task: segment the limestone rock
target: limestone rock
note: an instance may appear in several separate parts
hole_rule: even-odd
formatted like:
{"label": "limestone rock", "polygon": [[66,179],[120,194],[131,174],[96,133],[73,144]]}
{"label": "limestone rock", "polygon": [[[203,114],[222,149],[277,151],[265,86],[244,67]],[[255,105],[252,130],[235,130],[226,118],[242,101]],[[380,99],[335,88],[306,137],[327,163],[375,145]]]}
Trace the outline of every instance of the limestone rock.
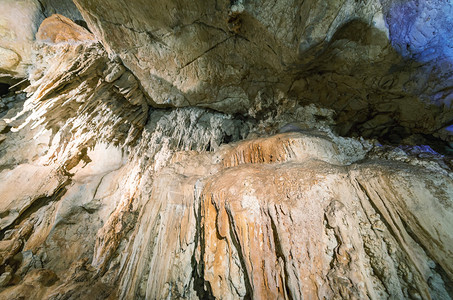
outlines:
{"label": "limestone rock", "polygon": [[[1,152],[2,175],[12,182],[29,178],[44,178],[49,185],[48,175],[34,176],[33,168],[63,174],[53,179],[59,190],[36,187],[29,183],[24,190],[11,189],[11,185],[0,185],[15,200],[28,193],[27,204],[13,201],[18,208],[27,205],[34,209],[1,216],[5,226],[0,254],[12,277],[0,295],[7,298],[24,297],[44,299],[63,297],[88,297],[103,299],[221,298],[230,299],[257,298],[419,298],[448,299],[452,275],[451,265],[453,177],[451,161],[425,149],[383,147],[364,140],[338,137],[326,127],[306,128],[317,118],[306,115],[305,121],[289,132],[243,140],[257,124],[200,108],[149,109],[145,95],[140,96],[141,101],[134,105],[141,87],[128,70],[117,61],[110,60],[97,43],[64,43],[39,45],[28,98],[19,114],[13,117],[8,113],[4,122],[15,125],[5,132],[4,146],[12,148],[14,144],[28,142],[27,151],[16,150],[14,156],[17,166],[9,170],[10,151]],[[308,108],[313,113],[328,116],[330,112]],[[44,193],[51,196],[37,199],[36,195]],[[7,176],[15,171],[22,177]],[[2,209],[10,207],[2,200]]]}
{"label": "limestone rock", "polygon": [[155,1],[151,4],[140,0],[129,1],[126,6],[120,1],[102,1],[95,4],[87,0],[74,0],[77,6],[93,31],[111,55],[117,55],[139,80],[155,105],[167,105],[176,107],[197,105],[228,113],[238,113],[264,120],[275,117],[275,112],[286,109],[282,102],[290,102],[297,106],[312,104],[336,110],[337,131],[341,134],[386,139],[397,143],[414,133],[433,134],[453,119],[451,107],[452,63],[450,29],[452,4],[434,0],[418,5],[418,1],[333,1],[327,5],[321,1],[222,1],[208,4],[204,1]]}
{"label": "limestone rock", "polygon": [[[27,69],[32,63],[32,50],[36,34],[41,23],[46,17],[56,13],[62,14],[75,21],[79,21],[83,19],[71,0],[43,0],[39,1],[35,0],[5,0],[0,3],[0,82],[10,83],[11,77],[22,78],[27,76]],[[83,32],[79,29],[79,37],[92,39],[87,32]],[[77,37],[73,36],[70,38],[74,39]]]}
{"label": "limestone rock", "polygon": [[7,286],[10,281],[12,278],[11,273],[9,272],[4,272],[4,273],[0,275],[0,287],[2,287]]}
{"label": "limestone rock", "polygon": [[45,19],[40,26],[38,31],[36,35],[36,39],[40,42],[50,42],[52,43],[69,42],[93,41],[95,40],[94,36],[87,31],[87,30],[71,21],[71,20],[61,15],[55,14],[50,17]]}
{"label": "limestone rock", "polygon": [[20,58],[18,54],[10,49],[0,48],[0,55],[2,59],[0,63],[0,68],[6,70],[10,70],[14,68],[20,61]]}
{"label": "limestone rock", "polygon": [[83,19],[73,2],[74,1],[68,0],[40,0],[41,6],[43,13],[46,17],[50,17],[54,14],[59,14],[64,16],[79,24]]}
{"label": "limestone rock", "polygon": [[[399,15],[388,9],[394,1],[334,1],[328,4],[318,1],[218,1],[214,3],[178,1],[98,1],[76,0],[95,37],[60,15],[43,22],[38,39],[33,48],[28,88],[22,93],[0,99],[0,299],[407,299],[453,299],[453,159],[416,140],[401,146],[382,145],[376,140],[339,136],[335,131],[382,137],[392,134],[433,133],[450,142],[447,106],[429,107],[421,95],[431,95],[450,74],[448,68],[424,82],[435,70],[439,57],[446,58],[447,51],[421,65],[411,60],[422,52],[421,27],[401,33],[402,40],[421,42],[404,54],[405,62],[389,46],[389,38],[400,33],[390,24]],[[450,89],[445,89],[439,99],[446,101]],[[430,11],[431,5],[422,4],[419,12]],[[414,83],[414,78],[427,70],[426,76]]]}
{"label": "limestone rock", "polygon": [[21,77],[25,77],[27,67],[31,64],[32,54],[32,47],[36,31],[44,17],[40,8],[39,1],[33,0],[23,0],[19,1],[11,0],[5,0],[0,3],[0,74],[6,74],[10,76]]}
{"label": "limestone rock", "polygon": [[[60,182],[64,181],[63,176],[55,172],[54,168],[50,167],[29,165],[23,164],[14,169],[2,173],[0,177],[2,184],[0,191],[2,195],[2,206],[0,214],[3,216],[0,222],[0,228],[3,229],[7,227],[37,199],[50,196],[55,193],[60,186]],[[18,185],[22,189],[17,189]]]}

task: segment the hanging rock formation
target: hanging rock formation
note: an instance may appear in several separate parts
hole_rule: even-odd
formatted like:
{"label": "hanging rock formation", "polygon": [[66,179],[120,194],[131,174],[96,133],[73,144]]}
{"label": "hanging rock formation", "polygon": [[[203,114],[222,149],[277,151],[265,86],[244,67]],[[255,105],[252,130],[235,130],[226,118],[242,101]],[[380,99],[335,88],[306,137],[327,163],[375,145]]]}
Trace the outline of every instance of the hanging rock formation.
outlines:
{"label": "hanging rock formation", "polygon": [[154,1],[152,5],[145,1],[135,0],[124,6],[121,1],[102,1],[95,4],[86,0],[74,0],[80,11],[109,53],[117,55],[142,83],[145,90],[156,104],[178,107],[187,106],[202,106],[229,113],[251,114],[263,118],[275,118],[277,111],[313,103],[336,110],[337,130],[342,134],[352,134],[367,137],[384,137],[396,143],[413,134],[438,134],[439,129],[448,126],[453,116],[451,108],[453,96],[451,89],[453,82],[452,65],[453,61],[451,27],[452,4],[434,1],[418,5],[418,1],[333,1],[328,4],[321,1],[215,1],[208,4],[204,1]]}
{"label": "hanging rock formation", "polygon": [[[43,21],[30,43],[30,68],[25,75],[30,83],[25,89],[0,97],[0,299],[453,299],[453,159],[450,152],[452,111],[450,105],[452,72],[449,48],[440,42],[450,34],[436,22],[449,21],[440,1],[429,1],[414,8],[411,1],[335,1],[329,4],[319,1],[216,1],[208,4],[202,1],[98,1],[74,0],[92,32],[70,21],[79,15],[69,3],[58,6],[63,15],[55,14]],[[428,28],[438,30],[429,41],[421,20],[435,15]],[[416,9],[409,23],[395,22],[409,7]],[[45,15],[56,1],[42,1]],[[430,146],[419,143],[438,139]],[[431,54],[428,48],[443,49]]]}

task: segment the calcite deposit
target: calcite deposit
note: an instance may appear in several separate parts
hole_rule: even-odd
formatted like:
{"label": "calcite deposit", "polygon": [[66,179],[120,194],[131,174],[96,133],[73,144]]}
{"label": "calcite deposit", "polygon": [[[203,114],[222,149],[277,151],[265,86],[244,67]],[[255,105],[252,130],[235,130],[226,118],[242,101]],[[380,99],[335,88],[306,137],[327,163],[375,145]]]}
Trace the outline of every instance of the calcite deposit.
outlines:
{"label": "calcite deposit", "polygon": [[7,75],[13,76],[16,75],[24,77],[26,73],[27,64],[31,64],[31,52],[34,39],[34,34],[37,30],[44,17],[40,12],[38,2],[31,0],[22,1],[8,0],[3,0],[0,4],[0,82],[6,81]]}
{"label": "calcite deposit", "polygon": [[[0,299],[443,299],[453,299],[453,168],[451,124],[452,74],[451,35],[448,31],[450,4],[432,0],[416,5],[414,1],[223,1],[87,1],[5,1],[0,7],[26,15],[22,30],[28,30],[27,57],[15,58],[11,36],[0,35],[0,70],[6,73],[4,82],[26,79],[0,97]],[[22,73],[12,68],[26,63]]]}
{"label": "calcite deposit", "polygon": [[375,0],[359,1],[354,0],[325,2],[316,0],[264,1],[194,1],[158,0],[151,4],[144,0],[130,1],[127,6],[120,1],[102,0],[94,2],[86,0],[74,0],[77,6],[87,22],[110,54],[119,56],[125,64],[141,81],[145,90],[156,104],[176,107],[191,106],[207,107],[224,112],[256,115],[263,118],[275,118],[277,111],[312,103],[336,110],[337,129],[341,134],[357,135],[365,137],[384,137],[397,143],[413,134],[426,133],[437,134],[440,129],[448,125],[452,118],[453,50],[451,30],[453,8],[451,4],[436,0],[424,1]]}

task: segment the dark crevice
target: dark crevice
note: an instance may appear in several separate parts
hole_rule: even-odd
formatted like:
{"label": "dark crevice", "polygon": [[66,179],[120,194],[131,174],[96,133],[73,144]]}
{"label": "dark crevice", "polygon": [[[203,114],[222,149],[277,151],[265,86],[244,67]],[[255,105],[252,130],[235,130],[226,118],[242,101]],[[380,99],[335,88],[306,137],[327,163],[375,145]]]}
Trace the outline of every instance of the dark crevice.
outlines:
{"label": "dark crevice", "polygon": [[453,282],[448,276],[448,275],[442,267],[438,264],[436,264],[436,266],[434,269],[441,277],[445,284],[444,286],[446,291],[452,300],[453,298]]}
{"label": "dark crevice", "polygon": [[44,16],[46,18],[49,16],[46,14],[46,10],[44,4],[43,5],[42,0],[37,0],[39,4],[41,12]]}
{"label": "dark crevice", "polygon": [[277,259],[279,258],[283,260],[284,266],[284,270],[283,270],[285,278],[285,291],[288,298],[289,299],[294,299],[296,298],[292,295],[291,290],[288,284],[289,277],[286,258],[283,253],[283,252],[282,246],[279,239],[276,225],[272,217],[270,216],[269,215],[270,222],[271,220],[271,225],[273,237]]}
{"label": "dark crevice", "polygon": [[227,213],[229,221],[229,227],[230,237],[233,244],[237,251],[239,260],[243,271],[246,291],[246,293],[243,299],[253,299],[253,291],[247,267],[245,262],[245,258],[243,254],[243,251],[238,238],[236,232],[234,228],[234,221],[230,213],[227,210]]}
{"label": "dark crevice", "polygon": [[67,191],[66,187],[72,182],[71,179],[67,179],[66,181],[59,186],[56,190],[53,195],[39,198],[32,202],[29,207],[24,210],[11,224],[4,228],[0,232],[0,240],[4,240],[3,239],[5,235],[5,232],[13,228],[27,219],[33,214],[46,205],[51,202],[58,201]]}
{"label": "dark crevice", "polygon": [[209,141],[205,148],[206,153],[207,152],[209,152],[213,151],[213,148],[211,146],[211,142]]}
{"label": "dark crevice", "polygon": [[[9,126],[6,126],[1,132],[0,130],[0,134],[5,134],[9,132],[10,132],[10,131],[12,127],[8,125]],[[1,167],[4,165],[0,166],[0,169],[1,171]]]}
{"label": "dark crevice", "polygon": [[227,134],[223,137],[222,144],[227,144],[233,141],[233,136],[231,135],[227,135]]}
{"label": "dark crevice", "polygon": [[5,83],[0,83],[0,97],[7,95],[9,93],[10,85]]}
{"label": "dark crevice", "polygon": [[84,28],[90,32],[91,34],[92,32],[89,28],[87,22],[83,20],[74,20],[74,24],[75,23],[80,26]]}
{"label": "dark crevice", "polygon": [[[204,264],[203,259],[205,252],[205,244],[204,235],[205,237],[204,227],[201,222],[201,199],[194,198],[195,203],[199,200],[198,208],[198,212],[195,204],[194,207],[194,212],[196,219],[196,224],[195,241],[194,252],[191,259],[192,272],[193,284],[194,289],[199,299],[206,300],[214,300],[215,298],[213,294],[211,286],[209,282],[204,280],[204,272],[205,268]],[[200,248],[200,261],[198,262],[196,258],[197,256],[196,252],[199,244]]]}

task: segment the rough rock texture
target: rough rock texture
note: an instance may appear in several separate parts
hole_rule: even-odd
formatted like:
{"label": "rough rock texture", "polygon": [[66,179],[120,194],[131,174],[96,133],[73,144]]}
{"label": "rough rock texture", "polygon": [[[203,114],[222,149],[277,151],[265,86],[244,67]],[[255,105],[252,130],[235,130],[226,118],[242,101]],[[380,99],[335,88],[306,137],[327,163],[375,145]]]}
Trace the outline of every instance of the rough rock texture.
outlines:
{"label": "rough rock texture", "polygon": [[24,0],[20,1],[12,0],[3,0],[0,4],[0,78],[13,76],[22,77],[26,77],[26,68],[31,62],[32,43],[34,39],[34,35],[38,28],[44,17],[41,12],[38,1],[30,0]]}
{"label": "rough rock texture", "polygon": [[35,35],[42,21],[48,16],[58,13],[63,15],[73,20],[83,20],[79,12],[71,0],[2,0],[0,4],[0,83],[14,83],[11,78],[23,78],[28,77],[27,70],[32,63],[32,50],[35,39]]}
{"label": "rough rock texture", "polygon": [[56,43],[67,42],[94,41],[95,37],[84,28],[76,24],[69,19],[59,14],[55,14],[50,17],[45,19],[42,23],[36,35],[36,39],[40,42]]}
{"label": "rough rock texture", "polygon": [[84,22],[82,17],[80,13],[74,4],[72,0],[39,0],[43,13],[46,17],[50,17],[54,14],[59,14],[64,16],[78,23],[81,21]]}
{"label": "rough rock texture", "polygon": [[453,61],[451,31],[453,5],[449,2],[431,1],[418,5],[419,1],[382,0],[358,1],[353,0],[328,2],[295,0],[287,1],[184,1],[153,1],[133,0],[124,5],[122,1],[102,1],[74,0],[92,30],[100,39],[110,54],[118,55],[124,63],[138,78],[156,105],[209,107],[223,112],[257,115],[259,119],[276,118],[276,111],[313,103],[336,110],[338,133],[384,138],[397,143],[414,133],[433,134],[450,141],[451,134],[447,136],[437,133],[440,129],[449,125],[453,117],[451,106],[453,77],[452,70]]}
{"label": "rough rock texture", "polygon": [[[385,33],[389,19],[397,17],[396,10],[386,11],[389,2],[343,2],[330,5],[307,1],[295,10],[296,1],[269,3],[217,1],[211,5],[195,1],[189,7],[185,1],[139,2],[100,1],[96,6],[90,1],[76,0],[100,44],[89,32],[62,16],[53,16],[42,23],[33,50],[27,90],[0,99],[0,299],[431,299],[453,299],[453,157],[440,154],[427,145],[387,147],[374,140],[341,137],[331,129],[336,126],[359,128],[338,110],[332,102],[318,102],[330,108],[325,109],[299,97],[338,91],[337,101],[362,93],[368,110],[391,92],[375,93],[363,80],[377,80],[393,62],[385,57],[374,72],[365,68],[374,56],[356,50],[370,50],[373,43],[400,32],[394,28]],[[420,93],[405,113],[414,118],[406,126],[391,108],[364,127],[374,134],[376,128],[391,131],[390,115],[408,129],[434,133],[450,112],[447,107],[423,111]],[[413,60],[399,66],[410,74],[436,64],[434,58],[419,68]],[[368,30],[370,40],[362,40],[351,33]],[[334,78],[335,87],[321,84],[325,78]],[[388,47],[384,55],[400,58]],[[187,70],[175,71],[183,59]],[[408,56],[422,50],[408,47]],[[390,87],[399,93],[410,93],[400,87]],[[222,93],[228,97],[220,101],[212,100]],[[169,98],[169,103],[162,103],[156,96]],[[215,47],[219,35],[226,39]],[[108,21],[112,13],[119,23]],[[441,138],[449,140],[448,128]],[[437,56],[447,58],[447,49]],[[391,80],[401,75],[398,68]],[[347,85],[354,92],[343,93]],[[438,85],[436,78],[426,84]],[[236,97],[242,89],[244,98]]]}

